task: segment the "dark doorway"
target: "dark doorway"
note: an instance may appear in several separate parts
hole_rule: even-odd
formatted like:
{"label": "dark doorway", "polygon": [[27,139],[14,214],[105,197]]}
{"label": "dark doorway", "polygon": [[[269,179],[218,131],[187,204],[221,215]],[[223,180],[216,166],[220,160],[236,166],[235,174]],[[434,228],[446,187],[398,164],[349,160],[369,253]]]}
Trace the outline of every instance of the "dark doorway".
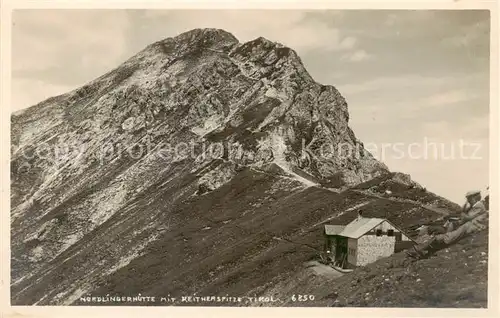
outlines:
{"label": "dark doorway", "polygon": [[343,268],[347,266],[348,248],[348,239],[344,237],[337,237],[337,241],[336,252],[335,258],[337,266],[339,266]]}

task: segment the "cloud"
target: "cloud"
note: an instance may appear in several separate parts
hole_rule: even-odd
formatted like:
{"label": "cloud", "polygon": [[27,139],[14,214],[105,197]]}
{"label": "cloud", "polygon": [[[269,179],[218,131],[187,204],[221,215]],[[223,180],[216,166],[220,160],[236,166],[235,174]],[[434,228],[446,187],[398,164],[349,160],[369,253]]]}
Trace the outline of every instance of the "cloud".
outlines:
{"label": "cloud", "polygon": [[487,44],[489,42],[484,40],[489,38],[490,28],[490,21],[489,16],[486,19],[475,21],[469,24],[459,26],[458,32],[451,34],[447,37],[443,38],[442,43],[446,45],[457,47],[473,47],[477,45]]}
{"label": "cloud", "polygon": [[342,93],[351,95],[363,93],[368,94],[372,94],[378,91],[388,89],[394,91],[398,89],[412,90],[416,92],[425,93],[421,96],[426,98],[427,91],[423,92],[422,89],[428,89],[436,93],[436,96],[445,94],[456,95],[455,99],[459,98],[457,96],[465,92],[470,95],[470,89],[479,90],[484,94],[489,94],[489,88],[488,86],[489,78],[488,74],[480,73],[471,73],[458,76],[449,76],[446,74],[439,74],[436,76],[425,76],[414,74],[403,74],[396,76],[382,76],[373,78],[368,80],[336,84]]}
{"label": "cloud", "polygon": [[402,74],[404,75],[389,77],[379,77],[366,81],[362,81],[355,83],[339,84],[338,86],[342,93],[348,94],[350,95],[362,93],[373,93],[385,89],[394,89],[395,87],[402,88],[413,88],[421,86],[434,86],[434,87],[448,83],[454,79],[450,77],[429,77],[411,74],[410,75]]}
{"label": "cloud", "polygon": [[398,17],[397,14],[388,14],[384,22],[385,25],[387,26],[391,26],[395,25],[398,21]]}
{"label": "cloud", "polygon": [[339,47],[341,49],[353,49],[357,43],[358,42],[357,38],[351,36],[347,36],[349,37],[346,37],[340,42]]}
{"label": "cloud", "polygon": [[443,140],[456,140],[461,139],[470,141],[479,140],[489,140],[489,116],[472,116],[465,121],[464,121],[459,129],[457,129],[453,122],[447,120],[439,119],[429,122],[425,122],[421,124],[421,131],[426,134],[427,137],[437,138]]}
{"label": "cloud", "polygon": [[351,54],[346,54],[341,58],[352,62],[359,62],[371,59],[373,58],[373,56],[369,54],[364,50],[360,49],[362,50],[357,50]]}
{"label": "cloud", "polygon": [[69,83],[82,83],[102,74],[103,70],[108,70],[121,62],[124,57],[126,41],[124,31],[128,22],[124,11],[100,10],[15,10],[13,16],[13,40],[12,45],[13,55],[12,66],[14,76],[28,78],[31,72],[36,78],[41,73],[59,85],[65,85]]}
{"label": "cloud", "polygon": [[[343,35],[339,28],[334,28],[321,19],[311,20],[305,18],[309,12],[297,10],[200,10],[185,10],[174,13],[167,11],[147,11],[142,14],[148,22],[162,27],[165,32],[162,37],[171,36],[194,28],[207,27],[212,27],[224,29],[234,34],[242,43],[262,36],[290,47],[302,54],[313,49],[318,49],[334,51],[347,50],[354,48],[357,43],[357,39]],[[341,15],[337,12],[336,16]]]}
{"label": "cloud", "polygon": [[474,98],[476,94],[472,94],[465,90],[450,90],[433,95],[423,99],[423,105],[430,106],[439,106],[458,103],[470,100]]}
{"label": "cloud", "polygon": [[[465,193],[473,189],[484,189],[488,184],[489,174],[488,159],[447,159],[449,160],[429,158],[428,160],[413,160],[409,159],[405,160],[393,160],[387,165],[394,171],[402,171],[411,175],[413,179],[426,187],[428,191],[431,191],[451,200],[458,203],[463,203]],[[453,152],[458,153],[458,147],[453,151],[450,146],[443,148],[442,154],[445,158],[449,158]],[[474,149],[472,148],[464,148],[467,155],[472,157],[470,152]]]}
{"label": "cloud", "polygon": [[121,10],[15,10],[13,14],[12,49],[12,91],[13,97],[12,106],[13,110],[33,105],[48,97],[62,93],[86,83],[119,65],[126,57],[126,36],[125,32],[128,22],[125,11]]}

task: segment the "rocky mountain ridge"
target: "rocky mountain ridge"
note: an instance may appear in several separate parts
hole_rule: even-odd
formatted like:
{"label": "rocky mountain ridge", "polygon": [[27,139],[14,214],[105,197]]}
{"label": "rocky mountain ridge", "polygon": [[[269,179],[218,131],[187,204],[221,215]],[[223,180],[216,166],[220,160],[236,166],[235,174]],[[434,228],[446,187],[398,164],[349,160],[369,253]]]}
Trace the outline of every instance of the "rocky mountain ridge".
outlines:
{"label": "rocky mountain ridge", "polygon": [[[441,215],[421,204],[455,208],[445,200],[427,192],[405,175],[392,173],[365,150],[348,125],[349,116],[346,101],[334,87],[316,83],[307,72],[295,51],[261,37],[242,44],[230,33],[217,29],[196,29],[150,45],[114,70],[69,93],[54,97],[12,115],[11,206],[12,249],[11,270],[13,304],[74,304],[87,293],[187,293],[204,292],[256,294],[264,292],[268,277],[282,277],[315,255],[314,249],[297,248],[297,242],[305,246],[321,246],[320,228],[324,222],[335,220],[349,221],[361,204],[371,209],[374,216],[388,217],[400,227],[407,228]],[[379,192],[388,187],[401,190],[390,199],[368,193],[367,188]],[[411,190],[411,197],[398,200],[406,192]],[[339,153],[343,148],[353,153]]]}

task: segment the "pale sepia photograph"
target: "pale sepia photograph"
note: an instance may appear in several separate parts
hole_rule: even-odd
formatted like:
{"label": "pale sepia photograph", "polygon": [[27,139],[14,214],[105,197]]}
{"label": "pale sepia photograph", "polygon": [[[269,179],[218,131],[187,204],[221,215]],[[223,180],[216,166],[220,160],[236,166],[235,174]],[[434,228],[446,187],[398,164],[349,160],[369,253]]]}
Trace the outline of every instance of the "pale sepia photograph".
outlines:
{"label": "pale sepia photograph", "polygon": [[14,306],[119,306],[488,308],[490,180],[490,60],[492,13],[486,9],[447,10],[233,9],[16,9],[11,12],[10,146],[10,305]]}

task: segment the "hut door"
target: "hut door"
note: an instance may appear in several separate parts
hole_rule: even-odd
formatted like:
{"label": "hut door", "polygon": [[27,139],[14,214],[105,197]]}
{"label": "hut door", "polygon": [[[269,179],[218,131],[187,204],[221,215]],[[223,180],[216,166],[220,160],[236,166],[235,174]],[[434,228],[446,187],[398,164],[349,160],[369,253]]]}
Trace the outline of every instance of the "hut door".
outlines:
{"label": "hut door", "polygon": [[342,237],[338,237],[337,239],[337,243],[335,256],[335,260],[340,262],[347,256],[348,248],[348,244],[347,238]]}
{"label": "hut door", "polygon": [[329,243],[330,241],[330,244],[329,249],[332,254],[332,256],[334,259],[337,252],[337,242],[338,238],[336,237],[331,237]]}

